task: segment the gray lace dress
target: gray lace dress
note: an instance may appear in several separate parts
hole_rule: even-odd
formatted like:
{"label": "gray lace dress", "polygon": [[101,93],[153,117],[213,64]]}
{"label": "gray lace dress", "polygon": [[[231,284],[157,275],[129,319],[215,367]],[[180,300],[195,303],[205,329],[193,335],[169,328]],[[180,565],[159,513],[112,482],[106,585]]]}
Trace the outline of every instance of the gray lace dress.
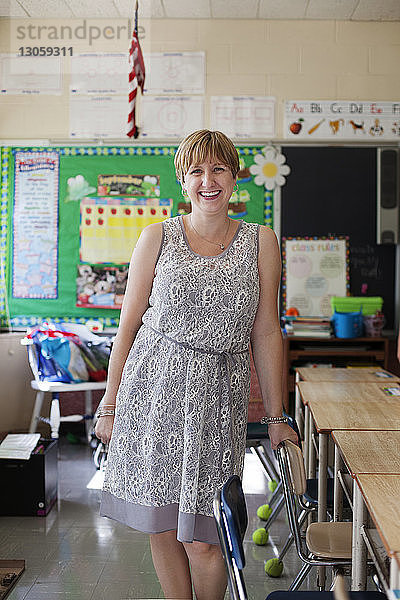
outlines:
{"label": "gray lace dress", "polygon": [[174,217],[163,222],[163,237],[149,304],[125,364],[117,397],[115,422],[110,444],[100,513],[143,532],[156,533],[176,529],[178,540],[188,542],[195,540],[218,544],[212,508],[214,492],[233,474],[242,475],[245,448],[247,413],[250,385],[249,342],[259,298],[258,251],[258,225],[241,222],[232,241],[220,255],[207,257],[196,254],[189,246],[181,217]]}

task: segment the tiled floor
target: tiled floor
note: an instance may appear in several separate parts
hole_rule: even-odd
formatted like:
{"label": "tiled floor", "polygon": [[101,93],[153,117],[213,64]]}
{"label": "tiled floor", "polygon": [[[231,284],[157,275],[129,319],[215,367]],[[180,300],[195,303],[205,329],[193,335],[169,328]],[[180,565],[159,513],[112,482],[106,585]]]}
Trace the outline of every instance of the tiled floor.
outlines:
{"label": "tiled floor", "polygon": [[[0,558],[24,558],[26,562],[26,571],[9,596],[9,600],[116,600],[164,598],[152,564],[148,536],[109,520],[98,516],[100,494],[99,490],[89,490],[85,487],[96,471],[92,461],[91,450],[84,445],[73,445],[61,438],[59,453],[59,501],[46,518],[34,517],[0,517]],[[255,546],[251,539],[252,532],[263,524],[256,516],[256,507],[266,502],[270,494],[257,461],[252,455],[247,454],[243,484],[246,494],[249,517],[249,525],[245,540],[246,564],[245,577],[250,600],[265,599],[269,592],[275,589],[286,589],[299,568],[299,562],[292,548],[284,561],[285,569],[281,579],[271,579],[264,574],[264,561],[274,556],[288,531],[284,510],[279,520],[271,527],[269,543],[263,547]],[[304,585],[313,587],[313,579]]]}

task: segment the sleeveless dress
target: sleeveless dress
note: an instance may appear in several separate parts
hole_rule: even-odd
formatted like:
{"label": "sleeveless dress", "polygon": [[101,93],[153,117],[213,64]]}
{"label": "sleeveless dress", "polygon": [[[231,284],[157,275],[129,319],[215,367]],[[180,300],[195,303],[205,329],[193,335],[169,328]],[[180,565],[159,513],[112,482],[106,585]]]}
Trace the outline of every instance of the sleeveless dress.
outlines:
{"label": "sleeveless dress", "polygon": [[219,544],[213,516],[213,496],[232,474],[242,475],[246,440],[247,412],[250,387],[249,342],[259,298],[258,249],[259,226],[241,221],[232,241],[220,255],[207,257],[196,254],[189,246],[181,216],[163,221],[163,236],[149,303],[125,364],[117,397],[113,434],[110,443],[100,513],[140,531],[154,533],[177,529],[177,539],[184,542],[200,541]]}

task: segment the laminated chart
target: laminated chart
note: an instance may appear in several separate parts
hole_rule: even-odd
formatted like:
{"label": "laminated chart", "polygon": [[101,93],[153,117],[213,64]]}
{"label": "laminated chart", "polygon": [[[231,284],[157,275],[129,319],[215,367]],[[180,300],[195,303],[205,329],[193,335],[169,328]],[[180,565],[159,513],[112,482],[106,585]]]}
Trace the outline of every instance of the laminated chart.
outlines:
{"label": "laminated chart", "polygon": [[91,264],[102,263],[108,263],[121,264],[129,262],[134,248],[143,228],[150,224],[163,221],[172,215],[172,199],[139,198],[135,199],[121,198],[91,197],[81,200],[80,256],[80,260]]}

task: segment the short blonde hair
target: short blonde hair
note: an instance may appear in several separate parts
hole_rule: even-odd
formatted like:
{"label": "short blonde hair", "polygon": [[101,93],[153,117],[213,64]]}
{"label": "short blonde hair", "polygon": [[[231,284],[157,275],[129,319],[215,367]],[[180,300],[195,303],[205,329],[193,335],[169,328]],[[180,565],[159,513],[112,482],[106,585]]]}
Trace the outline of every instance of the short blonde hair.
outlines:
{"label": "short blonde hair", "polygon": [[235,179],[239,170],[239,159],[237,151],[232,141],[220,131],[199,130],[188,135],[180,144],[175,155],[174,161],[177,178],[183,185],[185,175],[189,169],[191,164],[201,164],[208,158],[216,159],[230,168],[233,178]]}

